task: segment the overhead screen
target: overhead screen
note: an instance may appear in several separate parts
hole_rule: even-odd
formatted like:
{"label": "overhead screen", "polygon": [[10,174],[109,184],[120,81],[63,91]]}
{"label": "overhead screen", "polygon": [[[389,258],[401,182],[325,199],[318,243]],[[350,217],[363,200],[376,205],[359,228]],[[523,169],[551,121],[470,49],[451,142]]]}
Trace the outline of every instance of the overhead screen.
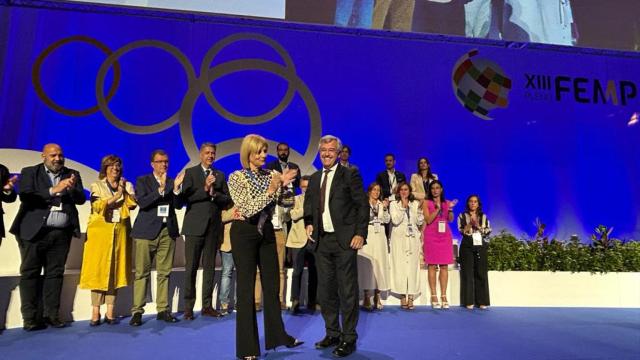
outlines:
{"label": "overhead screen", "polygon": [[571,46],[638,51],[640,47],[640,1],[634,0],[410,0],[194,0],[75,0],[85,2],[93,2],[167,9],[270,18],[296,22],[327,24],[356,28],[377,29],[452,35],[508,41],[544,43]]}

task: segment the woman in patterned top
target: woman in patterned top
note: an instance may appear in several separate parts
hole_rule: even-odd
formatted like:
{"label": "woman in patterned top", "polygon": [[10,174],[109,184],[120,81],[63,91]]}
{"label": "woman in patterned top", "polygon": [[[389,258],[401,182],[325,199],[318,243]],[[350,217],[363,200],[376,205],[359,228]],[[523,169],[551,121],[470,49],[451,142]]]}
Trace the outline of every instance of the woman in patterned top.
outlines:
{"label": "woman in patterned top", "polygon": [[240,156],[243,169],[233,172],[229,177],[228,184],[232,199],[242,218],[233,222],[230,234],[234,260],[237,271],[237,309],[236,332],[236,356],[245,360],[256,359],[260,356],[260,350],[254,302],[254,290],[257,266],[260,270],[262,287],[263,287],[265,341],[267,350],[283,345],[289,348],[297,347],[303,343],[287,334],[281,317],[279,295],[279,271],[275,235],[271,219],[275,205],[280,200],[283,188],[293,181],[297,173],[297,169],[288,169],[283,174],[262,168],[266,160],[268,145],[265,139],[258,135],[250,134],[245,137],[241,145]]}

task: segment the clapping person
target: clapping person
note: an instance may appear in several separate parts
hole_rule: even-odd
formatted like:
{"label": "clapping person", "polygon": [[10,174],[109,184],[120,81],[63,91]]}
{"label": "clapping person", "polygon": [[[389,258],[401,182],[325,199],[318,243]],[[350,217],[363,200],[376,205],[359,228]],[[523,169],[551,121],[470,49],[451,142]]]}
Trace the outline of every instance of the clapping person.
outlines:
{"label": "clapping person", "polygon": [[[431,302],[432,308],[438,308],[448,309],[449,305],[446,294],[448,282],[448,264],[453,264],[453,254],[452,235],[449,222],[453,221],[453,208],[458,200],[449,201],[445,200],[443,185],[438,179],[430,183],[427,195],[427,202],[423,205],[424,217],[427,224],[424,229],[424,247],[425,261],[428,266],[428,282],[431,294]],[[436,287],[436,273],[438,268],[442,304],[439,303]]]}
{"label": "clapping person", "polygon": [[475,305],[484,310],[490,304],[488,283],[487,250],[488,245],[486,238],[491,231],[489,220],[483,211],[480,199],[477,195],[470,195],[467,200],[465,211],[458,216],[458,229],[463,236],[460,248],[460,255],[462,298],[461,303],[467,308],[472,310]]}
{"label": "clapping person", "polygon": [[[364,291],[363,308],[370,311],[374,309],[382,310],[383,306],[380,297],[380,292],[389,290],[388,281],[389,258],[387,240],[385,232],[385,225],[389,223],[391,219],[389,212],[389,200],[380,200],[381,194],[381,186],[375,182],[368,186],[368,198],[370,209],[367,242],[358,253],[358,267],[359,287]],[[373,305],[370,300],[371,292],[373,292]]]}
{"label": "clapping person", "polygon": [[130,211],[136,207],[136,200],[132,184],[123,177],[122,159],[114,155],[107,155],[102,159],[99,175],[99,180],[90,185],[91,211],[87,228],[87,238],[84,246],[83,259],[80,277],[79,288],[91,290],[92,315],[90,325],[95,326],[100,325],[100,306],[106,303],[106,312],[104,321],[109,324],[116,324],[117,320],[114,314],[114,307],[118,289],[129,285],[132,270],[131,263],[132,250]]}
{"label": "clapping person", "polygon": [[410,182],[413,192],[414,197],[419,200],[423,200],[426,199],[427,190],[431,182],[438,179],[437,174],[432,173],[431,166],[429,161],[426,157],[422,157],[418,159],[417,166],[417,172],[411,175]]}
{"label": "clapping person", "polygon": [[410,184],[400,182],[396,190],[396,200],[391,202],[390,207],[391,222],[390,251],[390,258],[392,285],[392,292],[401,296],[401,308],[410,310],[414,309],[414,297],[419,293],[420,249],[420,233],[419,228],[424,222],[423,212],[420,208],[421,203],[412,197]]}
{"label": "clapping person", "polygon": [[175,239],[179,236],[179,232],[175,209],[180,206],[178,197],[178,193],[185,174],[181,173],[174,179],[168,176],[169,158],[164,150],[154,150],[151,155],[150,165],[153,170],[151,174],[140,176],[136,182],[137,201],[140,209],[135,221],[131,234],[135,244],[135,273],[132,317],[129,323],[132,326],[138,326],[142,324],[147,288],[150,279],[151,267],[155,258],[156,266],[156,304],[157,314],[156,319],[170,323],[174,323],[178,321],[171,313],[168,296],[169,290],[169,279],[173,265],[175,246]]}
{"label": "clapping person", "polygon": [[185,170],[185,174],[180,196],[181,200],[186,206],[182,229],[185,241],[184,311],[183,320],[194,320],[193,310],[196,299],[196,275],[202,259],[202,282],[201,293],[202,305],[201,316],[218,317],[223,316],[212,307],[215,267],[215,259],[222,231],[221,212],[230,200],[228,188],[224,173],[213,166],[216,156],[216,145],[209,142],[201,143],[199,154],[200,163]]}
{"label": "clapping person", "polygon": [[234,221],[230,233],[234,259],[237,269],[237,289],[236,356],[243,359],[257,359],[260,355],[259,340],[254,303],[254,293],[256,269],[260,269],[264,306],[264,325],[266,348],[270,350],[283,345],[291,348],[299,346],[303,343],[286,333],[281,316],[279,293],[279,269],[275,235],[271,218],[284,188],[296,178],[297,169],[288,169],[281,174],[276,171],[263,169],[268,147],[266,140],[262,136],[250,134],[244,138],[241,145],[240,156],[243,169],[233,172],[229,177],[229,190],[234,203],[244,219]]}
{"label": "clapping person", "polygon": [[21,310],[24,322],[23,329],[29,331],[42,329],[46,326],[42,321],[43,314],[46,323],[58,329],[66,326],[59,317],[60,298],[66,261],[72,236],[80,237],[80,230],[77,206],[84,204],[86,200],[80,175],[77,171],[64,167],[65,159],[63,151],[59,145],[51,143],[44,146],[42,153],[43,164],[23,168],[21,172],[19,193],[21,205],[10,231],[16,237],[21,254],[20,281],[19,287],[22,305]]}

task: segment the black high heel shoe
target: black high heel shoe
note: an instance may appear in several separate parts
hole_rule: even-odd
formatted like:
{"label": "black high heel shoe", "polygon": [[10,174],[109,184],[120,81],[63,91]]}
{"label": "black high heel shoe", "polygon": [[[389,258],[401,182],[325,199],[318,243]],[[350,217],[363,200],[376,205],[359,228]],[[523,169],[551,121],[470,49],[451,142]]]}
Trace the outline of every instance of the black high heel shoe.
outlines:
{"label": "black high heel shoe", "polygon": [[287,348],[295,348],[300,346],[305,343],[303,342],[305,341],[301,341],[297,339],[293,339],[295,340],[292,343],[285,345]]}
{"label": "black high heel shoe", "polygon": [[95,327],[101,325],[101,321],[99,317],[97,320],[90,320],[89,326],[90,325],[91,327]]}
{"label": "black high heel shoe", "polygon": [[117,318],[109,319],[105,313],[104,322],[105,323],[109,325],[115,325],[119,323],[119,320]]}

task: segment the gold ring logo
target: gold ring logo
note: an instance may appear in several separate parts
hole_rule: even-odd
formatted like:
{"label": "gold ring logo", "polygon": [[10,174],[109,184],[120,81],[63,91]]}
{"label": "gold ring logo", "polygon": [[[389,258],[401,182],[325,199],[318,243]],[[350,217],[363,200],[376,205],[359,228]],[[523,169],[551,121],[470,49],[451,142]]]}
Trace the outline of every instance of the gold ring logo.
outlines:
{"label": "gold ring logo", "polygon": [[[62,39],[50,45],[37,58],[32,69],[32,79],[37,96],[50,108],[62,114],[75,117],[89,115],[99,111],[115,127],[125,132],[137,134],[151,134],[163,131],[178,123],[184,148],[193,163],[197,162],[198,150],[193,131],[192,121],[193,111],[196,101],[204,94],[206,101],[220,116],[229,121],[244,125],[253,125],[265,123],[279,116],[290,104],[296,94],[300,96],[307,110],[310,123],[309,143],[303,154],[292,149],[291,160],[299,164],[304,174],[315,170],[312,164],[317,152],[317,144],[321,136],[321,118],[317,102],[308,87],[298,75],[293,60],[281,44],[266,36],[254,33],[239,33],[228,36],[216,43],[208,50],[201,63],[199,76],[195,75],[195,70],[186,55],[175,46],[159,40],[143,40],[131,42],[113,51],[98,40],[85,36],[74,36]],[[187,77],[188,88],[177,111],[168,118],[151,125],[137,125],[128,123],[116,116],[109,107],[109,103],[117,91],[121,75],[121,71],[118,59],[132,50],[149,47],[160,49],[173,56],[182,66]],[[95,90],[97,105],[87,109],[75,110],[62,107],[51,99],[43,90],[40,73],[43,64],[47,57],[60,47],[71,42],[82,42],[90,44],[98,48],[107,56],[98,70]],[[241,71],[258,71],[273,74],[287,81],[287,91],[277,105],[263,114],[252,116],[243,116],[232,112],[219,102],[210,86],[218,79]],[[285,65],[273,61],[252,58],[227,61],[211,66],[218,54],[228,46],[241,41],[255,41],[268,46],[278,54]],[[220,159],[238,152],[242,138],[231,138],[218,143],[217,156]],[[113,66],[113,80],[106,95],[104,90],[107,73]],[[273,154],[278,141],[268,139],[270,149]]]}

